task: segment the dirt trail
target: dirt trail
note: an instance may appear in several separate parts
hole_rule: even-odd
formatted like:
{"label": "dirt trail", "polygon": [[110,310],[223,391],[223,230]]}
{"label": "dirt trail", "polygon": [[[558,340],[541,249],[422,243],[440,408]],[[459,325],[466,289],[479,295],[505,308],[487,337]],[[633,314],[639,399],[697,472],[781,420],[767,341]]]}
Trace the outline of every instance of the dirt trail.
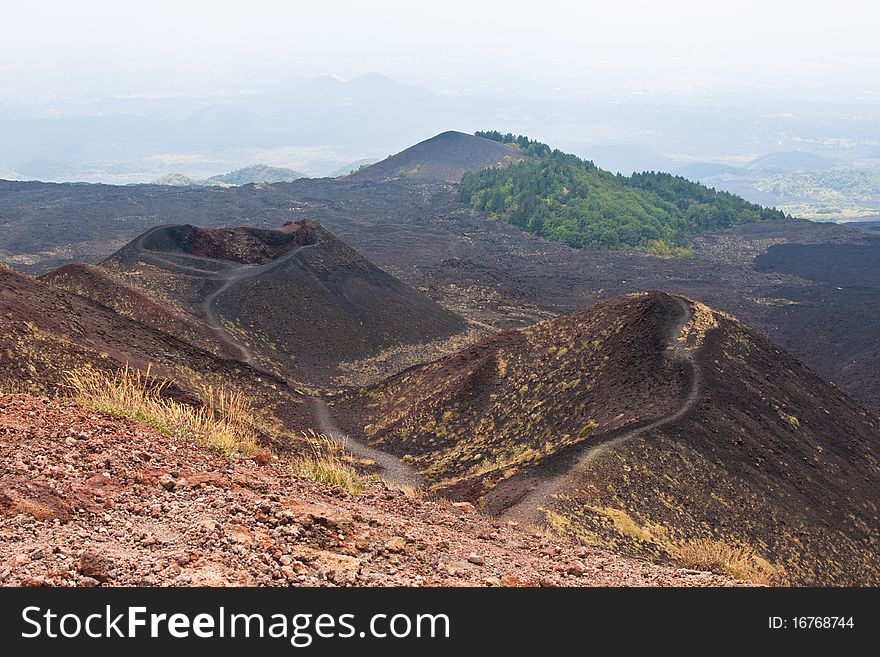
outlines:
{"label": "dirt trail", "polygon": [[693,352],[682,342],[678,339],[688,322],[692,320],[693,312],[691,306],[685,299],[674,297],[682,309],[682,316],[671,329],[667,342],[668,357],[687,364],[691,371],[691,387],[681,406],[673,413],[631,430],[604,442],[585,446],[585,450],[577,459],[574,465],[567,471],[545,479],[516,503],[504,511],[501,515],[505,519],[528,523],[536,523],[542,520],[541,508],[545,508],[554,495],[574,479],[575,473],[586,468],[605,452],[627,441],[677,421],[693,408],[700,395],[701,378],[700,371],[695,362]]}
{"label": "dirt trail", "polygon": [[396,457],[392,455],[354,439],[341,430],[333,421],[326,403],[321,397],[312,397],[314,415],[319,431],[345,447],[346,451],[359,458],[374,460],[381,468],[383,477],[387,482],[419,488],[422,484],[421,477],[411,468]]}
{"label": "dirt trail", "polygon": [[236,279],[229,279],[214,292],[207,296],[201,306],[207,324],[218,336],[224,343],[237,349],[240,354],[240,360],[249,365],[253,365],[255,358],[254,352],[246,345],[235,337],[223,324],[216,315],[213,305],[217,297],[237,281]]}
{"label": "dirt trail", "polygon": [[[141,248],[140,257],[146,261],[165,269],[169,269],[180,275],[220,282],[220,286],[204,298],[199,306],[207,324],[224,344],[239,351],[239,360],[249,365],[254,365],[256,358],[254,352],[226,328],[218,316],[214,305],[217,298],[235,284],[275,269],[294,257],[303,249],[316,245],[311,244],[300,246],[281,256],[261,265],[243,264],[181,253],[154,251],[142,245],[144,235],[139,244]],[[201,269],[192,266],[192,261],[205,261],[218,268],[213,270]]]}
{"label": "dirt trail", "polygon": [[[200,446],[192,436],[169,437],[129,419],[104,416],[68,403],[19,395],[1,395],[0,408],[0,495],[7,505],[0,512],[0,536],[16,538],[0,541],[0,586],[484,586],[624,586],[713,586],[738,584],[726,577],[664,567],[579,545],[567,538],[551,539],[439,501],[388,490],[380,481],[369,481],[360,495],[352,496],[295,475],[283,459],[259,463],[247,458],[229,460]],[[545,556],[548,545],[557,554],[552,560]],[[59,441],[57,435],[77,437]]]}
{"label": "dirt trail", "polygon": [[499,328],[483,322],[473,319],[467,319],[468,323],[488,330],[494,333],[499,332]]}
{"label": "dirt trail", "polygon": [[[302,250],[317,245],[311,244],[300,246],[269,262],[261,265],[243,264],[191,255],[156,251],[146,248],[141,244],[141,259],[184,276],[219,282],[219,287],[205,297],[199,307],[208,326],[215,331],[221,341],[239,351],[241,361],[254,367],[256,357],[252,350],[225,327],[215,308],[215,302],[221,295],[237,283],[271,271],[298,255]],[[318,430],[342,445],[350,453],[359,458],[372,460],[381,468],[383,477],[389,482],[419,488],[422,483],[421,478],[397,457],[365,444],[350,437],[334,424],[326,403],[321,397],[312,397],[314,417]],[[194,267],[191,263],[204,261],[219,269],[209,270]]]}

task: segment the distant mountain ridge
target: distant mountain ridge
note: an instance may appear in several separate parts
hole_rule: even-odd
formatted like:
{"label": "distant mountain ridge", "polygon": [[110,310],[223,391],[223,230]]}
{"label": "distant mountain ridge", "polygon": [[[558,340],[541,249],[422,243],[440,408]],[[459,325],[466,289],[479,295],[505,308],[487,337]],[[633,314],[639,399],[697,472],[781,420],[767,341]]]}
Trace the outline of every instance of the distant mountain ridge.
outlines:
{"label": "distant mountain ridge", "polygon": [[179,173],[170,173],[161,176],[152,181],[151,184],[158,185],[176,187],[208,187],[215,186],[219,187],[228,186],[217,182],[213,182],[206,179],[198,179]]}
{"label": "distant mountain ridge", "polygon": [[336,178],[349,175],[361,169],[376,163],[376,159],[372,158],[366,158],[350,162],[326,173],[326,177]]}
{"label": "distant mountain ridge", "polygon": [[727,175],[734,176],[770,176],[776,174],[825,172],[833,168],[835,163],[832,159],[809,151],[780,151],[768,153],[738,165],[716,162],[694,162],[676,167],[669,167],[677,174],[693,180]]}
{"label": "distant mountain ridge", "polygon": [[227,173],[212,176],[207,180],[232,185],[242,185],[254,183],[265,183],[290,182],[308,176],[293,169],[282,167],[274,167],[263,164],[256,164]]}
{"label": "distant mountain ridge", "polygon": [[256,164],[223,174],[215,175],[205,179],[194,178],[178,173],[172,173],[164,175],[154,180],[152,184],[185,187],[208,187],[212,186],[223,187],[265,183],[270,184],[278,182],[291,182],[308,176],[292,169],[281,167],[273,167],[263,164]]}

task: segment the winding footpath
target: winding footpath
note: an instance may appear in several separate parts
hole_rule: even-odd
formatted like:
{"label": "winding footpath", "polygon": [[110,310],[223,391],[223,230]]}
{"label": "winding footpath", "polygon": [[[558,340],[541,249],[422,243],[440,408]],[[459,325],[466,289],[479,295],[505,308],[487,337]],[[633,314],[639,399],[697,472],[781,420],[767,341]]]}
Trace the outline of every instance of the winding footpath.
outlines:
{"label": "winding footpath", "polygon": [[[238,350],[241,362],[257,369],[255,353],[226,328],[216,309],[216,301],[225,292],[237,283],[266,273],[279,267],[299,254],[303,250],[317,245],[313,244],[300,246],[263,265],[242,264],[187,254],[152,250],[145,247],[141,242],[139,255],[141,260],[183,276],[219,282],[219,286],[198,305],[207,324],[224,344]],[[359,441],[346,434],[334,423],[325,400],[319,396],[310,397],[313,410],[313,416],[320,432],[328,436],[357,458],[372,460],[381,468],[383,478],[390,483],[417,488],[423,484],[416,472],[397,457]],[[213,269],[202,269],[192,265],[199,262],[210,264]]]}
{"label": "winding footpath", "polygon": [[318,430],[338,443],[347,451],[358,458],[373,460],[382,470],[382,475],[385,480],[391,483],[418,488],[422,485],[421,477],[410,467],[398,458],[393,455],[378,449],[352,438],[341,430],[332,420],[328,407],[324,399],[316,396],[312,398],[314,417],[318,424]]}
{"label": "winding footpath", "polygon": [[[141,239],[139,256],[141,260],[180,275],[217,282],[221,284],[200,303],[199,308],[207,324],[223,343],[239,352],[239,360],[252,367],[256,361],[254,352],[226,328],[217,313],[215,306],[217,298],[234,285],[240,282],[268,272],[279,267],[299,254],[302,250],[317,245],[313,244],[300,246],[262,265],[244,264],[187,254],[152,250],[142,246],[144,235]],[[192,262],[208,262],[214,269],[202,269],[192,266]]]}
{"label": "winding footpath", "polygon": [[604,453],[626,442],[679,420],[693,408],[700,396],[701,373],[694,359],[694,353],[679,338],[687,325],[693,317],[693,310],[688,301],[678,297],[674,297],[682,310],[682,315],[678,322],[673,326],[667,339],[667,355],[674,360],[685,364],[691,369],[691,384],[690,389],[681,406],[674,412],[626,432],[621,435],[602,442],[586,445],[574,465],[567,471],[552,477],[548,477],[501,514],[502,518],[524,523],[538,523],[542,518],[541,509],[547,507],[554,495],[565,488],[579,473],[587,468]]}

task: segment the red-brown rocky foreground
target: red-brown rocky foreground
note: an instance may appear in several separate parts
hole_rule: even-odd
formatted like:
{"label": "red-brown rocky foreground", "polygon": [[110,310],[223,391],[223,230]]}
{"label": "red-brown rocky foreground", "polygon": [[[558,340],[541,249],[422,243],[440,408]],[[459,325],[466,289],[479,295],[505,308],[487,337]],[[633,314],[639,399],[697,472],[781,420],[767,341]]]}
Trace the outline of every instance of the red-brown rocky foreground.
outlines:
{"label": "red-brown rocky foreground", "polygon": [[738,582],[718,575],[663,567],[589,548],[480,515],[467,505],[418,498],[372,480],[358,496],[295,476],[283,461],[265,454],[250,460],[230,460],[207,451],[191,440],[165,437],[151,428],[131,420],[106,417],[69,403],[22,395],[0,395],[0,583],[7,585],[98,586],[354,585],[359,586],[430,585],[727,586]]}

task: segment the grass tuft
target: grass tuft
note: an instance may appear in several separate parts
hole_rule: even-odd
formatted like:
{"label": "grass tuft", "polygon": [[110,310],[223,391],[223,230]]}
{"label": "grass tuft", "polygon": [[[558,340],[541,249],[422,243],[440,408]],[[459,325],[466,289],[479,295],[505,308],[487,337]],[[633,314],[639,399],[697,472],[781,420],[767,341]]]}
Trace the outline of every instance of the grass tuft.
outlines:
{"label": "grass tuft", "polygon": [[363,479],[356,469],[350,465],[346,458],[344,447],[330,437],[310,431],[306,436],[311,447],[311,453],[299,455],[290,459],[289,464],[293,472],[297,475],[316,482],[334,486],[339,486],[353,494],[358,494],[364,490],[364,484]]}
{"label": "grass tuft", "polygon": [[249,400],[241,393],[223,388],[205,387],[199,394],[202,405],[197,407],[175,401],[163,395],[170,382],[153,377],[149,366],[145,373],[127,365],[118,371],[108,373],[87,367],[67,372],[65,378],[75,400],[82,405],[108,415],[131,418],[152,426],[164,434],[173,437],[194,437],[207,448],[229,457],[236,454],[249,455],[258,452],[255,414]]}
{"label": "grass tuft", "polygon": [[712,539],[698,539],[684,543],[678,547],[677,560],[682,567],[713,572],[761,585],[782,585],[786,582],[783,569],[768,562],[748,546],[738,546]]}

